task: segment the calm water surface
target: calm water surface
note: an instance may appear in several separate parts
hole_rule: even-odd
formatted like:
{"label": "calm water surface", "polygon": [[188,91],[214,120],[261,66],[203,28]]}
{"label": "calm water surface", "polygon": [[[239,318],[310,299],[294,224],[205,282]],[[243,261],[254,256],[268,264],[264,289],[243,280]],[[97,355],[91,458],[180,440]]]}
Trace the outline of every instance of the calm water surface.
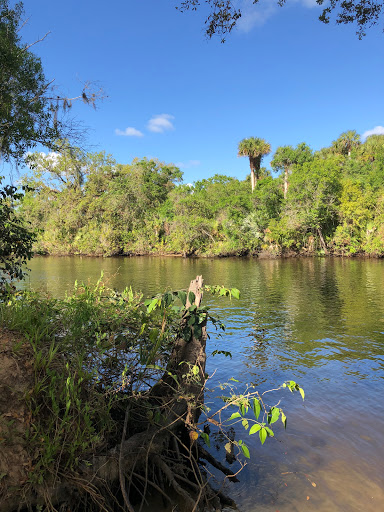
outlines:
{"label": "calm water surface", "polygon": [[[227,489],[243,512],[293,512],[297,511],[336,512],[381,512],[384,507],[384,261],[316,259],[275,260],[209,259],[190,260],[175,258],[122,258],[96,259],[76,257],[40,258],[31,261],[30,286],[61,296],[78,280],[95,282],[103,269],[111,287],[122,289],[128,285],[149,295],[167,289],[185,288],[197,274],[202,274],[206,283],[238,287],[242,293],[241,301],[231,302],[204,297],[227,325],[227,332],[222,339],[211,333],[207,353],[216,349],[229,350],[234,354],[232,360],[219,356],[209,359],[207,371],[211,373],[216,370],[211,387],[232,377],[239,379],[239,391],[243,390],[246,383],[257,384],[260,390],[270,389],[288,379],[297,380],[305,390],[306,398],[303,403],[298,394],[283,393],[282,404],[288,414],[288,427],[285,432],[278,423],[275,438],[270,438],[262,448],[257,437],[240,434],[250,447],[251,459],[240,477],[241,481]],[[214,454],[224,460],[222,450]]]}

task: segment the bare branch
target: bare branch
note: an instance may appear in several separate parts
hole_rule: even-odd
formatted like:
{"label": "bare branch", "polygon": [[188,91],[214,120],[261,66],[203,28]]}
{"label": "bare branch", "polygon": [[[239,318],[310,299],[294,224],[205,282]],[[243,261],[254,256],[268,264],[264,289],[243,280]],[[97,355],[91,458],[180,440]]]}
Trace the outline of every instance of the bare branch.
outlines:
{"label": "bare branch", "polygon": [[33,46],[38,43],[43,41],[51,32],[49,31],[41,38],[37,40],[23,48],[23,51],[27,51]]}

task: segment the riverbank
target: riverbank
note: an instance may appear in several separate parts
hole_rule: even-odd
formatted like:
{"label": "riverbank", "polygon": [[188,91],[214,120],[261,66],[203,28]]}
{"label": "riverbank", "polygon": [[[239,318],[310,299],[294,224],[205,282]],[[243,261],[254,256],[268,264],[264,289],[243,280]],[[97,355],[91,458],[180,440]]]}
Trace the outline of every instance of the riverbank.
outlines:
{"label": "riverbank", "polygon": [[[186,512],[209,510],[212,503],[217,511],[234,502],[219,490],[214,491],[198,461],[203,458],[229,478],[233,472],[218,462],[196,440],[201,436],[209,445],[209,437],[198,422],[204,401],[206,324],[208,310],[200,307],[203,283],[200,276],[192,281],[187,292],[167,293],[146,301],[129,290],[119,293],[107,289],[100,280],[94,287],[76,286],[74,294],[63,299],[54,299],[29,292],[16,292],[0,303],[0,443],[0,512],[14,512],[36,507],[42,510],[68,508],[80,511],[112,511],[124,505],[130,511],[142,506],[153,493],[168,502],[169,510],[179,504]],[[182,306],[172,305],[177,298]]]}
{"label": "riverbank", "polygon": [[60,257],[76,256],[95,258],[106,258],[117,257],[117,258],[134,257],[197,258],[244,258],[267,259],[281,259],[313,257],[357,258],[368,258],[380,259],[384,257],[384,253],[375,253],[330,251],[324,252],[324,250],[312,251],[305,250],[299,251],[285,250],[287,251],[278,251],[274,246],[269,249],[265,249],[258,251],[228,251],[220,253],[214,252],[207,252],[201,253],[194,251],[186,253],[167,251],[162,250],[158,251],[151,250],[145,251],[131,251],[124,253],[120,252],[113,254],[108,253],[104,254],[100,251],[92,252],[75,252],[55,251],[50,253],[39,251],[35,252],[34,258],[47,256]]}

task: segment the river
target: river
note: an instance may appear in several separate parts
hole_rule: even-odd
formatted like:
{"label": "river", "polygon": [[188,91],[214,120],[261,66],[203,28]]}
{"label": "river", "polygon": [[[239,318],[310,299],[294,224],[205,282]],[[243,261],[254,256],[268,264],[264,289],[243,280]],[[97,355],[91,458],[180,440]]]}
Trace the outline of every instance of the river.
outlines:
{"label": "river", "polygon": [[[310,258],[282,260],[230,259],[193,259],[149,257],[125,258],[38,257],[30,262],[31,273],[27,284],[56,296],[71,288],[75,280],[96,282],[103,270],[110,286],[119,289],[129,286],[148,295],[167,289],[186,288],[191,279],[202,273],[206,284],[220,284],[241,289],[241,300],[212,299],[206,295],[204,299],[227,325],[226,333],[220,339],[212,329],[207,351],[208,355],[215,349],[232,351],[232,359],[219,356],[209,358],[207,372],[214,375],[210,388],[233,377],[239,380],[238,388],[241,392],[247,383],[257,385],[261,391],[273,388],[290,378],[296,381],[305,389],[305,401],[296,393],[283,392],[281,403],[288,417],[287,431],[278,422],[274,439],[269,437],[263,447],[256,436],[249,436],[240,430],[236,434],[246,441],[250,449],[251,459],[240,475],[240,483],[230,485],[227,490],[243,512],[298,512],[305,511],[328,512],[377,512],[384,509],[384,260],[375,260]],[[212,448],[216,456],[224,461],[224,450]],[[214,391],[208,399],[218,404]]]}

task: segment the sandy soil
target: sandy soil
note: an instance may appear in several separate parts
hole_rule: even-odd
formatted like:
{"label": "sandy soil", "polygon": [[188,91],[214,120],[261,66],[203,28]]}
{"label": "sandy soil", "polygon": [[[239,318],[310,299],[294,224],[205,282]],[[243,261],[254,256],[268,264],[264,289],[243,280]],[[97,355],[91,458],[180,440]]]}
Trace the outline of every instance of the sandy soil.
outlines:
{"label": "sandy soil", "polygon": [[34,380],[33,371],[33,354],[31,346],[21,336],[0,327],[0,500],[14,493],[16,488],[21,486],[25,483],[32,468],[32,461],[26,449],[27,445],[25,433],[31,423],[30,413],[25,403],[25,397],[32,388]]}

